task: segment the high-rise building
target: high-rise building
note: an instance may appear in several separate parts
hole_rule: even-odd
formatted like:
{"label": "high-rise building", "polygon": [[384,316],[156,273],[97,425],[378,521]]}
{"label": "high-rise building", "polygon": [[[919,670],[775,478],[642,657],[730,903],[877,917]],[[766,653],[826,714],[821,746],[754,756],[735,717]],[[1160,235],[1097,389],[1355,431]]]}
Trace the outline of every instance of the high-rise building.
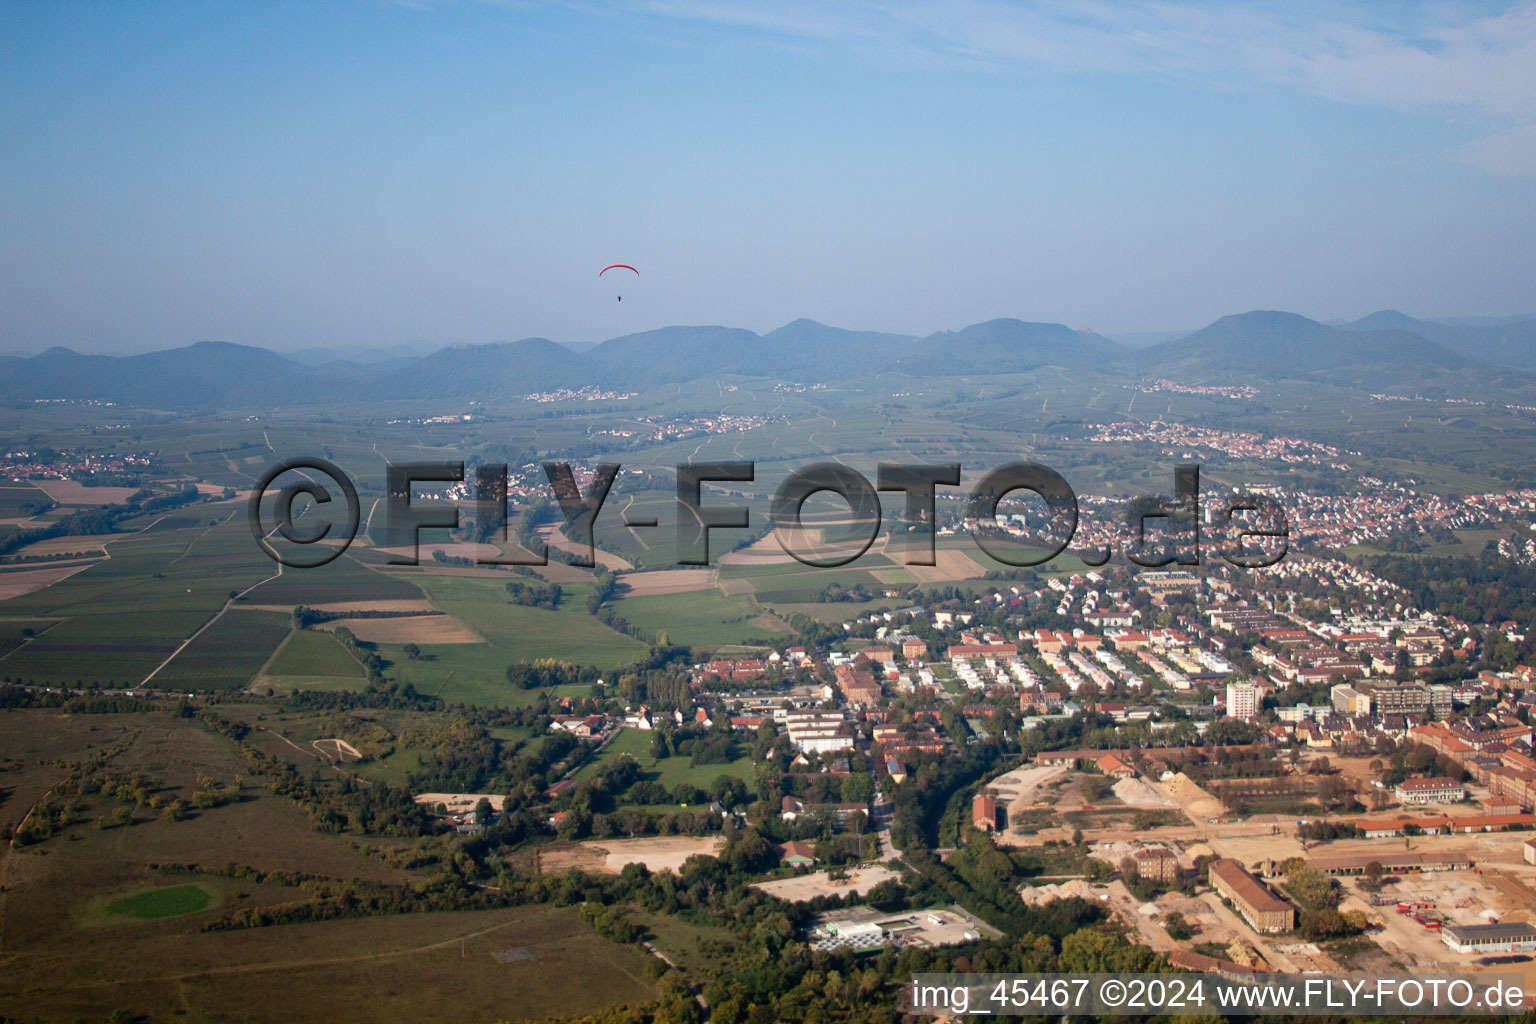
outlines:
{"label": "high-rise building", "polygon": [[1226,693],[1226,714],[1231,718],[1246,719],[1256,717],[1259,709],[1258,691],[1252,682],[1240,681],[1227,684]]}

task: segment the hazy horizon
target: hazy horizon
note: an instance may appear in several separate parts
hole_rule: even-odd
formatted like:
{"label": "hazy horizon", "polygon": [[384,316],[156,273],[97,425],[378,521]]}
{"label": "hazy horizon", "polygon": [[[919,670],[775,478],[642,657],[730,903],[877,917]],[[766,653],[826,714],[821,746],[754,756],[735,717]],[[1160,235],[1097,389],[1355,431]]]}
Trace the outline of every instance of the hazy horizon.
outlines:
{"label": "hazy horizon", "polygon": [[[505,344],[546,336],[530,334],[477,340],[410,340],[388,343],[318,344],[306,345],[236,341],[226,338],[200,338],[136,348],[91,348],[69,345],[9,349],[0,346],[0,355],[30,358],[57,347],[83,355],[133,355],[184,348],[203,342],[229,343],[259,348],[286,355],[320,352],[370,354],[398,357],[420,356],[451,347]],[[1111,333],[1094,331],[1130,349],[1143,348],[1190,335],[1227,316],[1266,310],[1243,310],[1220,314],[1210,322],[1173,330],[1130,330]],[[559,344],[584,350],[616,338],[680,327],[717,326],[740,329],[745,325],[727,324],[660,324],[609,337],[590,339],[546,338]],[[1484,314],[1472,313],[1437,316],[1417,316],[1407,313],[1416,320],[1449,324],[1459,321],[1485,321],[1520,322],[1536,319],[1536,314]],[[997,319],[1012,319],[1030,322],[1057,322],[1004,313],[996,317],[985,317],[929,331],[891,330],[881,332],[918,338],[956,330]],[[1327,325],[1348,323],[1393,307],[1385,307],[1352,317],[1324,317],[1298,314]],[[745,327],[761,336],[805,318],[795,317],[764,329]],[[855,324],[833,323],[824,326],[853,331],[875,330]],[[1296,310],[1269,310],[1292,313]]]}
{"label": "hazy horizon", "polygon": [[[727,324],[764,332],[802,315],[833,325],[922,335],[1006,314],[1114,335],[1195,329],[1229,313],[1270,307],[1340,320],[1401,306],[1492,314],[1536,308],[1536,8],[1529,4],[1396,8],[1168,5],[1085,10],[979,2],[959,14],[925,1],[879,6],[644,4],[516,6],[359,1],[322,7],[11,5],[0,11],[0,122],[14,158],[0,172],[7,247],[0,279],[0,351],[142,351],[216,339],[283,350],[483,342],[532,336],[587,343],[672,324]],[[640,277],[617,283],[596,273],[612,261],[636,265]]]}

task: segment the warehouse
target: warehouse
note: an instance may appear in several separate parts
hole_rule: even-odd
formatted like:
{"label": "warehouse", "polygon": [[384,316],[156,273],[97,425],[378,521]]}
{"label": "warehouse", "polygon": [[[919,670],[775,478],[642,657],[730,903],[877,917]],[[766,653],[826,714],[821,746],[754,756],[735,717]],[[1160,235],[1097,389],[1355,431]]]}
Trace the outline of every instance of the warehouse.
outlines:
{"label": "warehouse", "polygon": [[1476,925],[1457,924],[1448,922],[1441,929],[1441,940],[1453,950],[1459,953],[1523,952],[1536,951],[1536,927],[1523,923]]}

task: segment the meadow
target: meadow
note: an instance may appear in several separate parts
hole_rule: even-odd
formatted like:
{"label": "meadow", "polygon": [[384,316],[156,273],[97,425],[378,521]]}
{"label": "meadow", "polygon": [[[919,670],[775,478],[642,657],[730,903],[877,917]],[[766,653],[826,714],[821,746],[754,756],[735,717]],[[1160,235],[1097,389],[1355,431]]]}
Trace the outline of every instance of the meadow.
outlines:
{"label": "meadow", "polygon": [[[713,764],[695,764],[691,756],[679,755],[656,759],[651,756],[651,731],[626,728],[591,761],[579,770],[575,778],[582,780],[594,776],[606,765],[623,756],[633,757],[640,766],[643,779],[660,783],[668,790],[685,783],[707,791],[717,777],[725,775],[751,783],[754,767],[750,756],[743,756],[727,763]],[[650,810],[678,810],[677,804],[646,808]]]}
{"label": "meadow", "polygon": [[727,596],[714,589],[682,593],[621,598],[609,603],[614,612],[653,639],[665,633],[671,643],[710,649],[721,646],[746,643],[755,637],[770,643],[791,631],[782,619],[763,609],[752,596]]}
{"label": "meadow", "polygon": [[[113,769],[154,777],[160,793],[189,793],[200,775],[240,786],[241,800],[173,822],[140,808],[132,825],[98,829],[85,820],[37,844],[0,851],[6,886],[0,893],[7,957],[0,964],[0,1019],[104,1020],[117,1009],[147,1019],[290,1021],[328,1005],[351,1021],[517,1019],[592,1012],[614,1003],[643,1001],[654,991],[644,951],[600,940],[569,908],[540,907],[370,917],[211,932],[202,929],[223,913],[308,898],[302,889],[211,874],[157,871],[149,863],[248,864],[264,870],[297,870],[333,877],[406,883],[420,876],[387,865],[369,852],[392,841],[314,833],[303,810],[247,774],[237,745],[190,722],[155,713],[73,716],[21,710],[0,717],[0,747],[18,758],[3,776],[10,795],[0,809],[23,811],[65,775],[60,760],[76,760],[93,749],[115,748]],[[255,717],[259,707],[233,704],[226,711]],[[310,759],[278,744],[302,764]]]}

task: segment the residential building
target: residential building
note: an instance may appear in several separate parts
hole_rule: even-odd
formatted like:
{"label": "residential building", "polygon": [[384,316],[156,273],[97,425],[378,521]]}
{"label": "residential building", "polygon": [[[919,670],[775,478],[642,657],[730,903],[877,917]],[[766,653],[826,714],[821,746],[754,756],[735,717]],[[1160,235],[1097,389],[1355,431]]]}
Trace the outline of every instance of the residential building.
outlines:
{"label": "residential building", "polygon": [[1466,788],[1458,781],[1445,777],[1408,779],[1395,786],[1394,793],[1399,802],[1406,805],[1454,802],[1466,799]]}
{"label": "residential building", "polygon": [[1136,851],[1133,855],[1136,871],[1139,878],[1166,884],[1175,884],[1182,878],[1182,868],[1176,856],[1164,847],[1149,847]]}
{"label": "residential building", "polygon": [[1226,688],[1226,713],[1228,717],[1246,720],[1257,716],[1259,709],[1259,701],[1258,690],[1251,681],[1236,681],[1228,684]]}

